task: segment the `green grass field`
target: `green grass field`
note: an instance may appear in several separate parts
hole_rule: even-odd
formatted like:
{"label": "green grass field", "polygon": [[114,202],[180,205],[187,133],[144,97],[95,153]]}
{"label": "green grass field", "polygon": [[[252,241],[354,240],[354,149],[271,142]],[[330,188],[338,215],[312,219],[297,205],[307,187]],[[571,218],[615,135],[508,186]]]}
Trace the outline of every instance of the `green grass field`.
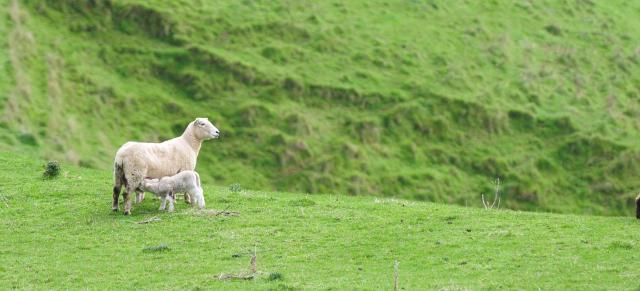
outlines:
{"label": "green grass field", "polygon": [[[384,198],[335,195],[312,195],[244,190],[236,191],[211,185],[210,180],[204,180],[207,211],[190,210],[181,199],[174,214],[157,211],[160,202],[148,196],[141,205],[134,205],[132,217],[110,212],[111,173],[107,171],[78,168],[63,164],[61,177],[43,181],[44,161],[24,156],[2,153],[0,159],[0,289],[145,289],[218,290],[222,289],[273,290],[324,289],[391,290],[393,285],[394,261],[399,260],[398,276],[399,287],[404,290],[445,289],[502,289],[583,290],[588,289],[631,290],[637,288],[640,265],[638,223],[635,218],[584,216],[532,213],[504,210],[490,210]],[[255,249],[258,275],[254,280],[218,281],[219,275],[246,272]],[[212,215],[212,210],[239,211],[239,216]],[[161,219],[147,224],[136,223],[154,217]]]}
{"label": "green grass field", "polygon": [[[399,0],[310,1],[306,0],[0,0],[0,289],[281,290],[318,289],[391,290],[397,260],[400,290],[517,289],[558,290],[576,289],[638,290],[640,285],[639,224],[633,216],[640,178],[640,1],[545,0],[535,1]],[[196,117],[207,117],[223,132],[220,139],[204,142],[196,166],[205,184],[206,210],[192,210],[180,200],[175,213],[158,212],[159,201],[150,196],[128,216],[111,212],[111,170],[116,149],[127,141],[159,142],[176,136]],[[501,210],[483,210],[480,195],[491,194],[497,177],[501,182]],[[220,275],[247,274],[255,251],[257,272],[252,280],[219,280]],[[63,172],[59,178],[42,179],[45,163],[60,160]]]}

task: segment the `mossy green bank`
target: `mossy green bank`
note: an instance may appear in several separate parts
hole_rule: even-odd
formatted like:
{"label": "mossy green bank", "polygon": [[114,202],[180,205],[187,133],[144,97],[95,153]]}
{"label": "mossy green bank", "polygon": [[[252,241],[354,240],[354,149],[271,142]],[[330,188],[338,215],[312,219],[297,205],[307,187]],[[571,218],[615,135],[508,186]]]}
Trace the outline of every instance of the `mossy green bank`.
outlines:
{"label": "mossy green bank", "polygon": [[607,215],[631,215],[634,197],[639,188],[640,65],[639,2],[619,1],[237,1],[45,0],[1,0],[0,5],[0,109],[0,148],[99,169],[110,169],[116,147],[129,140],[158,141],[176,136],[196,116],[208,116],[223,131],[223,138],[204,144],[197,170],[216,185],[238,183],[249,188],[313,193],[362,194],[478,206],[481,193],[490,194],[495,177],[503,181],[503,206],[513,209]]}

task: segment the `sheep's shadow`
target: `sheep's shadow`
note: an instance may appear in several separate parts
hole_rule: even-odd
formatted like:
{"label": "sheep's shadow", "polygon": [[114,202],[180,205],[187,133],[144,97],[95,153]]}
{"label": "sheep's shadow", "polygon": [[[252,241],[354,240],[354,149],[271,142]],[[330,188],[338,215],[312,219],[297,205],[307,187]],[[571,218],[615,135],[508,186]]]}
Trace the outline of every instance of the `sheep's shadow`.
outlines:
{"label": "sheep's shadow", "polygon": [[[166,210],[159,210],[161,203],[161,199],[147,193],[146,197],[140,203],[136,203],[132,201],[132,208],[134,211],[128,216],[135,216],[153,214],[173,213],[183,211],[193,207],[183,199],[176,199],[175,204],[174,203],[175,208],[174,212],[170,212]],[[124,203],[120,203],[120,206],[117,212],[112,210],[112,214],[123,215],[124,208],[123,207]]]}

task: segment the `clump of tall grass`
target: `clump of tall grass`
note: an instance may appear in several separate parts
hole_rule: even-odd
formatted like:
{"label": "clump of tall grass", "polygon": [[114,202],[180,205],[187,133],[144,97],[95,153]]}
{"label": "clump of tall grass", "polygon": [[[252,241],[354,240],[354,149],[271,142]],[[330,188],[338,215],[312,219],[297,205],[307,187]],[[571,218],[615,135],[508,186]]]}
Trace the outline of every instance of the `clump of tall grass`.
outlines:
{"label": "clump of tall grass", "polygon": [[233,193],[238,193],[242,191],[242,188],[240,184],[238,183],[234,183],[229,186],[229,191]]}
{"label": "clump of tall grass", "polygon": [[166,252],[171,250],[171,249],[168,245],[164,244],[161,244],[157,246],[153,246],[145,247],[143,250],[144,253],[149,253]]}

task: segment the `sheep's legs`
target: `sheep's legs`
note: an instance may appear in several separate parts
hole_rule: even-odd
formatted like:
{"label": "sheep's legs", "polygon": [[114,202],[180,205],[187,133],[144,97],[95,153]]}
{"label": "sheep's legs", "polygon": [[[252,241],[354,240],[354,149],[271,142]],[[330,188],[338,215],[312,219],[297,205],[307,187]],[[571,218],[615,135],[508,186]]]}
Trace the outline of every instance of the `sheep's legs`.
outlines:
{"label": "sheep's legs", "polygon": [[118,211],[119,205],[119,197],[123,184],[126,185],[126,180],[124,176],[123,167],[123,165],[118,165],[118,163],[114,164],[114,180],[113,195],[112,210],[114,211]]}
{"label": "sheep's legs", "polygon": [[130,215],[131,213],[132,202],[131,199],[132,194],[135,193],[134,189],[131,187],[127,186],[124,195],[124,205],[125,203],[124,210],[124,215]]}
{"label": "sheep's legs", "polygon": [[127,191],[126,190],[123,194],[124,211],[124,215],[129,215],[131,211],[131,202],[130,198],[131,194]]}
{"label": "sheep's legs", "polygon": [[133,172],[127,180],[125,184],[126,192],[124,199],[125,206],[124,207],[124,215],[131,215],[132,199],[132,195],[137,193],[138,189],[142,183],[145,173]]}
{"label": "sheep's legs", "polygon": [[118,211],[119,205],[119,196],[121,191],[121,187],[120,185],[116,185],[113,189],[113,196],[112,211]]}

